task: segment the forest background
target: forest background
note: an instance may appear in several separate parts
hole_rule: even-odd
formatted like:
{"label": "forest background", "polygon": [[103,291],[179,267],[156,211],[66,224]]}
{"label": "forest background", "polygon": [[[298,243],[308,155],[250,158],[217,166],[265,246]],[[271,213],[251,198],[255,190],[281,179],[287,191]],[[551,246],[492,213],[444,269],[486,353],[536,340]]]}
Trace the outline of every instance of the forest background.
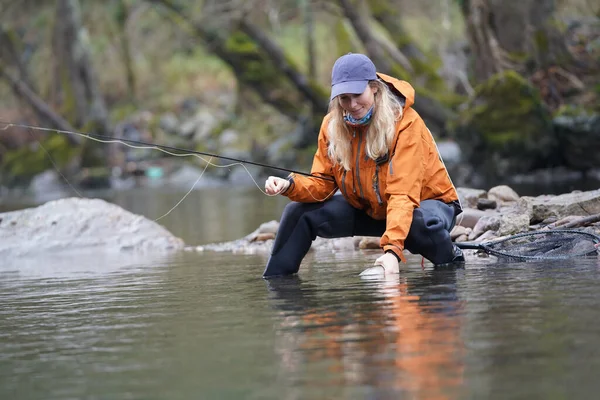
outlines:
{"label": "forest background", "polygon": [[[195,157],[173,157],[159,151],[99,143],[68,132],[84,132],[205,152],[283,167],[309,170],[321,119],[327,113],[331,66],[337,57],[350,51],[369,54],[379,71],[409,81],[418,91],[415,106],[440,144],[440,150],[457,184],[485,188],[522,177],[563,179],[600,176],[600,4],[594,0],[220,0],[189,1],[161,0],[54,1],[0,0],[0,189],[25,188],[46,171],[59,172],[70,184],[81,187],[115,187],[122,181],[163,179],[191,165],[203,172],[206,163]],[[236,183],[243,180],[234,168],[210,168],[206,174],[224,182]],[[249,165],[253,177],[283,172]],[[228,162],[214,158],[210,161],[222,165]]]}

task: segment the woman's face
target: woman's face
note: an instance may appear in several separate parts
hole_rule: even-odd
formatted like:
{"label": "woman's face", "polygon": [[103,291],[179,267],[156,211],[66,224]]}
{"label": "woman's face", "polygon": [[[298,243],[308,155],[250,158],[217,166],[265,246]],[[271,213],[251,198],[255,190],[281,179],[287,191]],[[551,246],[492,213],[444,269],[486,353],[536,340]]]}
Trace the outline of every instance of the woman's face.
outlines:
{"label": "woman's face", "polygon": [[338,96],[339,103],[343,109],[355,119],[359,119],[365,116],[374,103],[374,96],[378,89],[372,87],[368,84],[365,90],[362,94],[342,94]]}

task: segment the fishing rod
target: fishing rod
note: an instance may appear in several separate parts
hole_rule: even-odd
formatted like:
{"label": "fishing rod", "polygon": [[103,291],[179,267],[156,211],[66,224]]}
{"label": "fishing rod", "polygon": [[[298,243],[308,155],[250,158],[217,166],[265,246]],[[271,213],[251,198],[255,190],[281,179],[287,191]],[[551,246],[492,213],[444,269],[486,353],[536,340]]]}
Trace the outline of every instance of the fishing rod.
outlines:
{"label": "fishing rod", "polygon": [[72,135],[76,135],[92,139],[101,140],[108,142],[121,142],[125,144],[129,144],[150,147],[170,151],[175,151],[179,153],[200,155],[208,157],[212,157],[235,162],[244,164],[248,164],[288,172],[320,179],[328,181],[334,181],[333,178],[326,177],[286,168],[274,166],[262,163],[234,158],[211,153],[192,150],[140,141],[131,139],[119,138],[106,135],[98,134],[47,128],[17,123],[7,122],[0,120],[0,123],[6,126],[1,130],[5,130],[12,126],[17,127]]}

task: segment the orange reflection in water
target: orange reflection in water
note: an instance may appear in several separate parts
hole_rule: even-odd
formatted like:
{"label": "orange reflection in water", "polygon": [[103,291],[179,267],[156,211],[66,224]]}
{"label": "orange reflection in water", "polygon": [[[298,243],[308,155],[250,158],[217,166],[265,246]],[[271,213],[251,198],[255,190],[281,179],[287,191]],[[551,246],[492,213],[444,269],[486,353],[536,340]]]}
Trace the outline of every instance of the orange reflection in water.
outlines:
{"label": "orange reflection in water", "polygon": [[[454,398],[462,393],[464,366],[464,345],[461,336],[463,302],[452,299],[428,300],[428,279],[418,283],[418,289],[406,279],[379,282],[366,293],[371,297],[365,298],[365,291],[361,291],[359,298],[349,299],[344,307],[327,306],[327,296],[318,300],[318,306],[311,302],[301,309],[301,300],[295,297],[296,309],[293,315],[285,318],[287,340],[280,342],[278,351],[281,355],[294,353],[297,357],[287,357],[286,369],[309,374],[312,369],[326,385],[366,385],[372,388],[398,391],[415,398],[440,399]],[[322,375],[324,365],[328,377]],[[412,289],[420,294],[411,294]]]}

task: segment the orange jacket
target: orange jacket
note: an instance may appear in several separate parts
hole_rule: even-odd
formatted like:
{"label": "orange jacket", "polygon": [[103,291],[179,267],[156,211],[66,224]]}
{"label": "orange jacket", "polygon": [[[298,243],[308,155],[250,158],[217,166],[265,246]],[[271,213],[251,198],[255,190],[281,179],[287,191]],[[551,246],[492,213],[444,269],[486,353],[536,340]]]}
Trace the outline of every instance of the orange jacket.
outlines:
{"label": "orange jacket", "polygon": [[319,133],[318,148],[314,157],[311,174],[335,178],[332,181],[292,174],[290,187],[283,194],[293,201],[302,202],[314,202],[328,198],[338,188],[352,206],[363,210],[374,219],[382,220],[386,218],[386,230],[381,239],[380,244],[384,251],[392,250],[401,260],[406,261],[402,253],[413,217],[413,210],[419,206],[421,200],[436,199],[447,203],[457,200],[458,196],[438,153],[433,137],[422,119],[411,107],[414,102],[414,88],[408,83],[383,74],[378,74],[379,78],[386,82],[395,94],[406,99],[402,117],[396,124],[397,132],[387,159],[379,163],[367,157],[365,151],[364,128],[357,128],[352,139],[353,148],[352,159],[356,161],[353,169],[346,171],[339,165],[334,166],[327,154],[328,148],[327,128],[330,115],[325,116]]}

